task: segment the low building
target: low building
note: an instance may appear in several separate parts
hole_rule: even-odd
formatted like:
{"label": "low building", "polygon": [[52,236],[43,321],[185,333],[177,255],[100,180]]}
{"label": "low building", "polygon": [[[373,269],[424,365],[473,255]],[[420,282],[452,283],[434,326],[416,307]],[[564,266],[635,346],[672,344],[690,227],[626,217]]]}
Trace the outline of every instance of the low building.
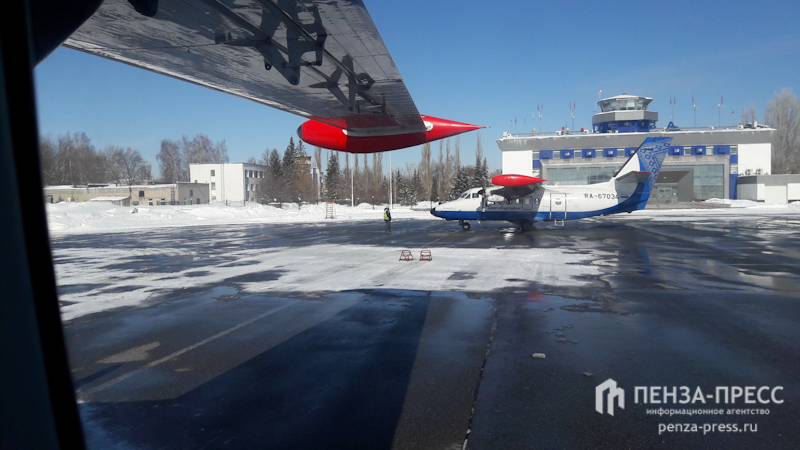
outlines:
{"label": "low building", "polygon": [[238,202],[255,201],[258,186],[266,176],[267,166],[257,164],[241,163],[221,163],[219,164],[190,164],[190,180],[199,183],[207,183],[210,187],[210,202]]}
{"label": "low building", "polygon": [[738,188],[737,195],[739,199],[751,200],[768,203],[784,204],[794,201],[800,201],[800,175],[796,174],[785,174],[781,175],[762,175],[740,176],[737,184]]}
{"label": "low building", "polygon": [[736,198],[739,175],[768,174],[771,166],[771,146],[775,129],[753,124],[728,127],[678,128],[671,123],[665,128],[656,128],[659,113],[647,110],[652,98],[623,95],[598,101],[601,111],[593,117],[593,129],[575,132],[567,129],[550,133],[505,134],[496,141],[502,152],[502,170],[504,174],[518,174],[545,178],[548,184],[591,184],[609,180],[648,136],[671,136],[673,140],[650,200],[653,204],[698,201],[713,198]]}
{"label": "low building", "polygon": [[[124,206],[148,205],[146,206],[185,204],[209,204],[209,185],[204,183],[192,183],[181,182],[172,184],[142,185],[124,186],[110,185],[74,186],[46,186],[44,190],[45,202],[54,203],[65,201],[70,202],[107,201]],[[111,198],[115,200],[107,200]]]}
{"label": "low building", "polygon": [[110,203],[119,206],[130,206],[130,196],[99,196],[101,197],[96,197],[88,201],[91,202],[99,202]]}

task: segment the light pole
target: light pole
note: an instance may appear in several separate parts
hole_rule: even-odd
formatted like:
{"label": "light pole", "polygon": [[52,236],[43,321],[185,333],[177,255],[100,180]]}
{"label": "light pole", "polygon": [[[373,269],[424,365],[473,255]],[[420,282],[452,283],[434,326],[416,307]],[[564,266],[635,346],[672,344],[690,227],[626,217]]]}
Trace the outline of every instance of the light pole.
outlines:
{"label": "light pole", "polygon": [[574,112],[576,108],[575,103],[574,101],[570,103],[570,107],[572,120],[572,130],[574,131],[575,128],[574,123]]}

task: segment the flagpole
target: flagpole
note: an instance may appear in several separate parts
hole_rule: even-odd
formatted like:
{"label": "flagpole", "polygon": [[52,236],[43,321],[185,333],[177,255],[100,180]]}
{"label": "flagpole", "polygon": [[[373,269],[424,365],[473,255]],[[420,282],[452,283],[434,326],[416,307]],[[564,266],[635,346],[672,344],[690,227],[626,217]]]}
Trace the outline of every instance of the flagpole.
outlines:
{"label": "flagpole", "polygon": [[[354,205],[354,166],[351,166],[350,170],[351,174],[351,207],[355,206]],[[348,166],[349,164],[349,153],[348,155]]]}

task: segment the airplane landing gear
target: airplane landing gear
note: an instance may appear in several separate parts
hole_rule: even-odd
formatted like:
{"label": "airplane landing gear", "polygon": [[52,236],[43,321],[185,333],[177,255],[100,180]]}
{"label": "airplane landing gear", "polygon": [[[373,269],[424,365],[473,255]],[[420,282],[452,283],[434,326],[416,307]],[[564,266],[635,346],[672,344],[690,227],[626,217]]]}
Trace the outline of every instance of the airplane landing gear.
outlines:
{"label": "airplane landing gear", "polygon": [[464,220],[459,220],[459,224],[462,228],[465,231],[469,231],[471,227],[469,222],[465,222]]}
{"label": "airplane landing gear", "polygon": [[520,222],[521,230],[521,231],[526,232],[530,231],[532,230],[534,226],[534,221],[524,220]]}

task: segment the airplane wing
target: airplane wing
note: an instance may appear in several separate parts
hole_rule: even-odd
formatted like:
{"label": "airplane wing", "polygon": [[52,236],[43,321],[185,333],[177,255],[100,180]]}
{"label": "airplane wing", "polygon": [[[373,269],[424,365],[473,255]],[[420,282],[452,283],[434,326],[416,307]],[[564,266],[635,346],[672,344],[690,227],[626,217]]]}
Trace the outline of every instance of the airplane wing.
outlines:
{"label": "airplane wing", "polygon": [[122,0],[105,0],[100,8],[63,44],[68,47],[118,61],[241,97],[330,125],[357,134],[359,130],[376,131],[384,135],[427,131],[426,127],[395,65],[362,1],[357,0]]}

